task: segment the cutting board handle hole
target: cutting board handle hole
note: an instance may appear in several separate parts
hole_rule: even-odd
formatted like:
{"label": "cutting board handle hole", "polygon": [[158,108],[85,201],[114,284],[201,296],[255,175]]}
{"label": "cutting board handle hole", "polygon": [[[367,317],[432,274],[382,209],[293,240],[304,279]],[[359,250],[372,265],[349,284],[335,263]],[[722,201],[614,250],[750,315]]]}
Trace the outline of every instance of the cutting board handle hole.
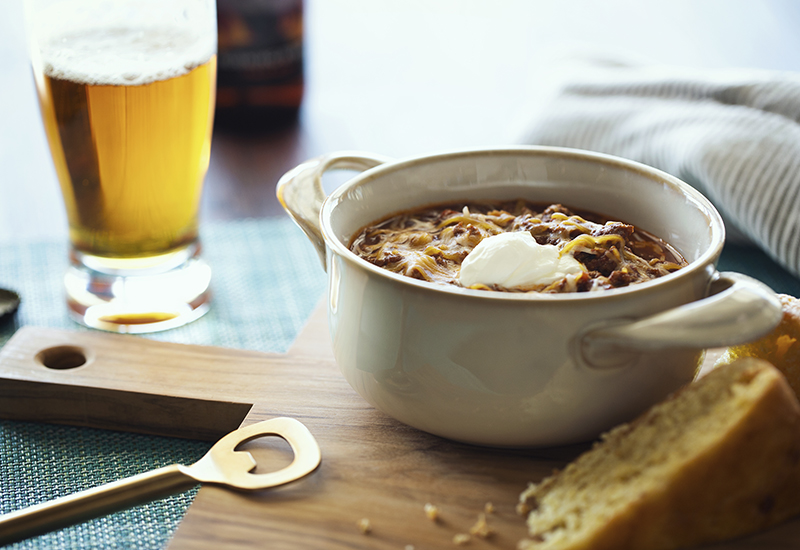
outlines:
{"label": "cutting board handle hole", "polygon": [[87,354],[81,347],[64,345],[48,348],[40,351],[35,358],[39,363],[48,368],[59,370],[66,370],[76,368],[82,366],[87,363]]}

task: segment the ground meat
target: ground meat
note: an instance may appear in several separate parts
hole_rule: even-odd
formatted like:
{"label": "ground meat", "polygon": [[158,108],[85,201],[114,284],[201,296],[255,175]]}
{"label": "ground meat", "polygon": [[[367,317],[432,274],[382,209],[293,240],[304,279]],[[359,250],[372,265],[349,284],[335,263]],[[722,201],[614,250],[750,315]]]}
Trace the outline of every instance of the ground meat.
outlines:
{"label": "ground meat", "polygon": [[559,213],[568,216],[572,216],[572,211],[560,204],[550,204],[542,213],[541,217],[543,221],[547,221],[551,219],[554,213]]}
{"label": "ground meat", "polygon": [[399,214],[364,228],[353,240],[350,247],[354,253],[379,267],[422,280],[457,285],[461,263],[484,238],[504,232],[528,231],[540,245],[554,245],[563,253],[572,254],[586,271],[552,283],[530,288],[501,288],[496,285],[476,285],[485,290],[520,292],[583,292],[623,287],[663,276],[688,264],[680,254],[663,241],[622,221],[606,219],[599,215],[585,212],[577,213],[562,204],[539,205],[519,199],[505,202],[481,202],[436,206]]}
{"label": "ground meat", "polygon": [[622,287],[627,286],[631,283],[632,279],[631,275],[628,271],[614,270],[608,278],[609,284],[614,287]]}
{"label": "ground meat", "polygon": [[400,262],[403,260],[403,256],[399,254],[393,253],[387,253],[380,257],[374,257],[368,258],[368,261],[379,267],[385,267],[390,264]]}
{"label": "ground meat", "polygon": [[444,209],[434,218],[434,222],[438,224],[447,219],[459,214],[459,212],[451,209]]}
{"label": "ground meat", "polygon": [[575,259],[582,263],[589,271],[594,271],[599,272],[603,277],[608,277],[620,266],[620,262],[614,254],[607,250],[593,250],[592,253],[577,253],[574,255]]}
{"label": "ground meat", "polygon": [[591,234],[594,236],[613,235],[611,234],[622,236],[627,242],[633,234],[635,230],[634,226],[619,222],[607,222],[605,225],[599,225],[593,229]]}
{"label": "ground meat", "polygon": [[370,245],[375,245],[379,243],[382,239],[382,233],[374,233],[372,234],[367,236],[366,235],[364,240],[365,244]]}
{"label": "ground meat", "polygon": [[601,274],[595,272],[595,277],[592,277],[592,273],[584,272],[576,280],[576,290],[579,292],[586,292],[591,290],[593,286],[593,279]]}

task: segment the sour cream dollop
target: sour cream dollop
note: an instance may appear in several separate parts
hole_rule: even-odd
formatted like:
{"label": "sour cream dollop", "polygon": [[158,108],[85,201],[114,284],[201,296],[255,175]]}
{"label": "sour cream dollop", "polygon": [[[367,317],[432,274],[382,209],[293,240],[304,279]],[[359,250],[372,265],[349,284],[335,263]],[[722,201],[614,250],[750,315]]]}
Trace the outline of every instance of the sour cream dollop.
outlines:
{"label": "sour cream dollop", "polygon": [[560,255],[557,247],[553,245],[539,245],[528,231],[502,233],[485,238],[468,254],[461,265],[459,281],[462,286],[469,287],[476,284],[495,285],[505,288],[511,288],[549,284],[559,280],[570,274],[578,273],[583,270],[581,264],[570,254]]}

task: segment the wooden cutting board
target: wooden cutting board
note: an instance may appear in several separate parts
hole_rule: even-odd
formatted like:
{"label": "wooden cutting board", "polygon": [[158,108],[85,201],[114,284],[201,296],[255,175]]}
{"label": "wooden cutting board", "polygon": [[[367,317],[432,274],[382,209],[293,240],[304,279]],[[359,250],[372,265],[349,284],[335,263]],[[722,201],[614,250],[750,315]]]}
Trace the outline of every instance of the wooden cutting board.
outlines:
{"label": "wooden cutting board", "polygon": [[[323,455],[321,467],[311,475],[288,486],[252,495],[211,487],[202,487],[170,544],[169,549],[267,548],[359,549],[454,548],[453,536],[469,532],[488,502],[495,508],[486,518],[494,534],[488,539],[472,537],[467,548],[514,549],[525,533],[524,519],[514,511],[521,491],[588,448],[584,446],[518,451],[488,449],[455,443],[406,427],[372,408],[347,385],[333,360],[323,307],[318,308],[287,354],[270,354],[241,350],[162,343],[135,337],[93,332],[75,332],[27,327],[20,330],[0,352],[0,418],[59,423],[212,440],[240,426],[277,416],[291,416],[303,422],[317,438]],[[761,534],[713,548],[787,548],[800,541],[800,519]],[[288,463],[290,452],[271,444],[247,449],[278,467]],[[436,504],[441,515],[436,523],[425,516],[425,503]],[[357,524],[368,518],[372,531],[365,535]]]}

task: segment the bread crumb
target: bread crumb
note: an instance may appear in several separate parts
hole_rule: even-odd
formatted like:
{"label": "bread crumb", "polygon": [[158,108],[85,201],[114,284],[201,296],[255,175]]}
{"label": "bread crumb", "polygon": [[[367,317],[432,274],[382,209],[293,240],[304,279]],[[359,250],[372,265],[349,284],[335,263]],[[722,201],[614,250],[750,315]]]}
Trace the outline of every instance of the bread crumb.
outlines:
{"label": "bread crumb", "polygon": [[[535,499],[535,495],[537,490],[537,485],[529,482],[528,485],[524,491],[520,494],[519,501],[516,507],[517,514],[521,516],[526,516],[532,511],[533,507],[530,503],[531,500]],[[558,472],[554,471],[553,476]]]}
{"label": "bread crumb", "polygon": [[492,502],[487,502],[484,507],[484,512],[487,514],[492,514],[495,512],[495,508]]}
{"label": "bread crumb", "polygon": [[413,545],[409,544],[404,547],[404,550],[415,550],[415,547]]}
{"label": "bread crumb", "polygon": [[362,518],[356,523],[359,529],[364,535],[369,534],[372,530],[371,521],[367,518]]}
{"label": "bread crumb", "polygon": [[439,519],[439,508],[431,503],[426,503],[424,506],[424,511],[428,519],[435,522]]}
{"label": "bread crumb", "polygon": [[797,340],[786,334],[783,334],[778,337],[775,343],[776,346],[775,353],[778,360],[782,360],[790,348]]}
{"label": "bread crumb", "polygon": [[458,533],[453,538],[453,543],[456,545],[462,546],[469,543],[471,538],[470,535],[463,533]]}
{"label": "bread crumb", "polygon": [[490,537],[493,533],[489,526],[487,522],[485,513],[480,513],[477,521],[470,529],[470,534],[485,539]]}

